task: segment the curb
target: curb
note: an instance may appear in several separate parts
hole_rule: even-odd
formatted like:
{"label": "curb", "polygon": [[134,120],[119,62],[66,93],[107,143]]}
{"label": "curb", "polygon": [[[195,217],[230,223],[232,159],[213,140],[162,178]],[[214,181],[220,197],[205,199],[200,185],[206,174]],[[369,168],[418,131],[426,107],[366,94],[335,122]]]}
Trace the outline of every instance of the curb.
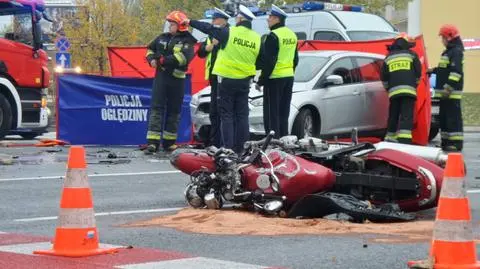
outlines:
{"label": "curb", "polygon": [[475,133],[480,132],[480,126],[465,126],[464,128],[464,132],[467,133]]}

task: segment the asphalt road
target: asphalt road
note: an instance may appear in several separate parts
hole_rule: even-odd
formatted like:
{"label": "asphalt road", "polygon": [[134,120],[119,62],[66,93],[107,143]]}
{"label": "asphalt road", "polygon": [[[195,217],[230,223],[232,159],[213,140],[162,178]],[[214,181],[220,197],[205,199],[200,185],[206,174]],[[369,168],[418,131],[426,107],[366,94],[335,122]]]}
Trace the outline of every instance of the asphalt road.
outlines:
{"label": "asphalt road", "polygon": [[[368,242],[368,247],[364,247],[367,237],[351,236],[217,236],[180,232],[173,229],[156,227],[124,228],[118,226],[135,220],[149,219],[162,214],[171,214],[180,208],[186,207],[182,193],[189,177],[176,172],[167,162],[150,160],[127,149],[110,149],[118,153],[130,154],[131,162],[127,164],[95,164],[98,158],[94,156],[89,156],[88,172],[93,193],[95,212],[100,213],[96,218],[101,242],[112,244],[148,247],[184,252],[206,257],[261,265],[294,268],[406,268],[406,261],[425,258],[429,250],[429,243],[376,243]],[[0,154],[18,156],[14,165],[0,165],[0,231],[6,232],[48,236],[52,237],[55,230],[63,181],[61,177],[65,174],[65,162],[67,151],[37,154],[43,149],[33,148],[0,148]],[[466,135],[464,155],[467,163],[468,188],[477,237],[479,233],[480,207],[480,180],[474,177],[480,177],[480,134],[470,133]],[[89,154],[95,154],[100,148],[88,148]],[[480,247],[476,248],[480,258]]]}

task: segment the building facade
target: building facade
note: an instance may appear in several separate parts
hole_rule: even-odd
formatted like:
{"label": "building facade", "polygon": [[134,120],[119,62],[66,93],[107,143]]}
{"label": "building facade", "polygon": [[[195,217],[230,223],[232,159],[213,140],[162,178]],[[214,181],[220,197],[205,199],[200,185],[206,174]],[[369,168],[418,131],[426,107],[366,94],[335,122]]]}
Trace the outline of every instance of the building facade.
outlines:
{"label": "building facade", "polygon": [[444,0],[414,0],[410,2],[408,12],[408,33],[411,35],[418,35],[423,34],[425,42],[429,66],[436,66],[444,48],[438,35],[438,31],[442,24],[448,23],[456,25],[460,31],[461,37],[466,45],[464,70],[465,74],[465,79],[464,92],[471,92],[480,93],[480,84],[476,80],[476,75],[480,73],[480,18],[479,14],[480,10],[480,0],[456,0],[455,2]]}

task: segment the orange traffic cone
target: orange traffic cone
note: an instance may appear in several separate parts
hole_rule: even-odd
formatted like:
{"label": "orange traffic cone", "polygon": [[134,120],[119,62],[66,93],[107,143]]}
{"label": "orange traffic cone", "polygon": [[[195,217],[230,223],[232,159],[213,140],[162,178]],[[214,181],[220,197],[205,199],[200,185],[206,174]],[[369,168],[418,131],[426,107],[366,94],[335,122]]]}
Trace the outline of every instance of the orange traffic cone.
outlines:
{"label": "orange traffic cone", "polygon": [[463,269],[476,269],[480,268],[480,264],[477,260],[476,253],[469,202],[466,192],[465,179],[465,168],[463,158],[460,153],[450,153],[446,164],[443,182],[435,220],[433,235],[429,260],[425,261],[411,261],[407,263],[410,268],[434,268]]}
{"label": "orange traffic cone", "polygon": [[97,255],[101,254],[114,253],[118,249],[100,249],[93,207],[92,195],[86,172],[85,149],[80,146],[71,146],[69,154],[67,171],[64,183],[60,205],[60,210],[53,248],[50,250],[42,250],[34,251],[34,254],[42,254],[58,256],[75,257],[80,257]]}

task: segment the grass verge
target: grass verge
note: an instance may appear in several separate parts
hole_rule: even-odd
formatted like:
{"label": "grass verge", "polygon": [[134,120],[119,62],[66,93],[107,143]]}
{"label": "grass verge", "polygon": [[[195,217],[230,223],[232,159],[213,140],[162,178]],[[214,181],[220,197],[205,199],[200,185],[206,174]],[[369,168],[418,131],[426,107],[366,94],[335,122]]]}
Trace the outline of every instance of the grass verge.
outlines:
{"label": "grass verge", "polygon": [[464,123],[465,126],[480,126],[480,93],[464,93],[464,95],[462,101],[462,111]]}

